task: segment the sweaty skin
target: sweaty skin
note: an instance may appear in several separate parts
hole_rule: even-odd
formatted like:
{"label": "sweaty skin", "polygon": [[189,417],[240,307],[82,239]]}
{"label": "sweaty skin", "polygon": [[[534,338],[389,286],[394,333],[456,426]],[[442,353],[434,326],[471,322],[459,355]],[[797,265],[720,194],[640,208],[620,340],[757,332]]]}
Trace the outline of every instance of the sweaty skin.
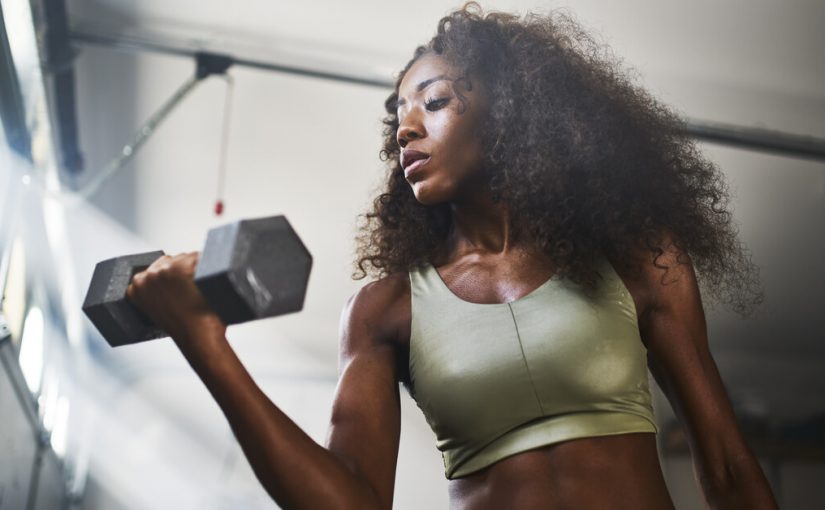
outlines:
{"label": "sweaty skin", "polygon": [[[394,274],[366,284],[346,301],[340,320],[339,376],[326,445],[318,445],[258,388],[225,339],[226,327],[208,307],[192,281],[198,253],[164,256],[134,278],[126,295],[171,336],[224,412],[259,481],[281,507],[289,509],[392,509],[400,429],[400,381],[407,379],[411,313],[408,274]],[[477,131],[488,99],[481,84],[458,89],[468,102],[462,114],[453,84],[455,70],[440,56],[425,55],[410,67],[400,86],[398,144],[431,155],[430,161],[408,179],[417,200],[424,204],[450,203],[454,221],[450,236],[433,264],[452,292],[464,300],[479,303],[507,303],[528,294],[555,273],[552,263],[508,229],[508,211],[501,203],[493,204],[478,170],[482,152]],[[709,349],[702,306],[692,265],[677,263],[678,252],[672,248],[656,261],[671,267],[666,279],[647,253],[632,254],[644,263],[642,274],[632,277],[613,264],[635,301],[642,340],[648,350],[648,365],[688,433],[696,474],[710,509],[776,509],[776,504],[761,469],[743,439]],[[603,509],[673,509],[659,462],[653,433],[631,433],[569,440],[513,455],[469,476],[449,481],[450,508],[464,510]],[[446,77],[417,90],[418,83],[442,75]]]}

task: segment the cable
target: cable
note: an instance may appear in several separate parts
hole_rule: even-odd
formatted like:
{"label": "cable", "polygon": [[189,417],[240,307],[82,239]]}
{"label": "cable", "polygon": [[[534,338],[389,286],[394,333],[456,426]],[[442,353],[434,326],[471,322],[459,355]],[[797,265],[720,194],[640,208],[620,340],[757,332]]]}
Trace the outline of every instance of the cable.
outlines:
{"label": "cable", "polygon": [[234,80],[232,76],[228,74],[224,74],[223,76],[227,83],[222,127],[217,186],[216,199],[214,209],[215,216],[219,216],[223,213],[224,207],[224,201],[226,168],[229,128],[231,115],[232,101],[234,90]]}

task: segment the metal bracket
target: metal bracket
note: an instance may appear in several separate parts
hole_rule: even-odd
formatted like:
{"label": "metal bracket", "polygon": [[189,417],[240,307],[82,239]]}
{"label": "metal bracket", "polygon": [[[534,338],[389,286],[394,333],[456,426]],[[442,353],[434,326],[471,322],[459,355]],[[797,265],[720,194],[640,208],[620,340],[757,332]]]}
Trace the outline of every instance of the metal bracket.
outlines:
{"label": "metal bracket", "polygon": [[226,74],[226,71],[235,63],[234,58],[228,55],[206,52],[195,52],[196,66],[196,78],[202,79],[214,74]]}

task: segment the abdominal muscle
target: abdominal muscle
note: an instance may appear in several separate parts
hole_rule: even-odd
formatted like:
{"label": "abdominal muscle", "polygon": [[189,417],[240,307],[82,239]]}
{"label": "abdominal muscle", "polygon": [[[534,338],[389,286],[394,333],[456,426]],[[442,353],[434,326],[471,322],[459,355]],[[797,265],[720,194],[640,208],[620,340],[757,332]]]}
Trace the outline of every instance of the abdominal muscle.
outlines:
{"label": "abdominal muscle", "polygon": [[627,433],[615,435],[584,438],[566,441],[523,452],[503,459],[484,469],[449,482],[450,510],[494,510],[505,509],[519,510],[606,509],[661,510],[674,508],[663,478],[656,447],[655,433]]}

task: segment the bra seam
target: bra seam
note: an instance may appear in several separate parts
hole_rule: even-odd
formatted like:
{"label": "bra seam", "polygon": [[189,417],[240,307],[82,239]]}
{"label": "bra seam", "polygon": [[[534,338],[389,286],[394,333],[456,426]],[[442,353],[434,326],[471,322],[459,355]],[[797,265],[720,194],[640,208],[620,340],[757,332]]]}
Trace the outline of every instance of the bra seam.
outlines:
{"label": "bra seam", "polygon": [[517,322],[516,321],[512,307],[509,303],[507,303],[513,322],[516,332],[518,342],[522,356],[522,357],[532,389],[540,410],[543,416],[547,414],[546,413],[537,392],[536,386],[529,367],[523,347]]}

